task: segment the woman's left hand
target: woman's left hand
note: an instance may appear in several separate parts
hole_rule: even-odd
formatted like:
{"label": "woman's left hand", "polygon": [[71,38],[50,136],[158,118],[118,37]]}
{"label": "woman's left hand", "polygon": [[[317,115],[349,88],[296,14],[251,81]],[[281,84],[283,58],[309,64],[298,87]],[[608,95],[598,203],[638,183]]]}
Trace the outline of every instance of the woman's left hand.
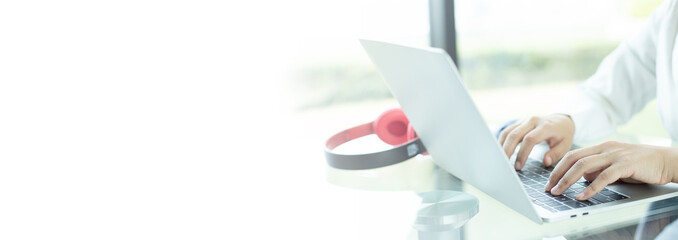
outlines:
{"label": "woman's left hand", "polygon": [[568,152],[556,166],[551,175],[544,189],[554,195],[561,194],[582,177],[592,183],[576,196],[578,200],[586,200],[599,192],[606,186],[619,180],[626,182],[637,183],[665,184],[676,180],[678,171],[678,150],[674,148],[622,143],[611,141],[594,146],[575,150]]}

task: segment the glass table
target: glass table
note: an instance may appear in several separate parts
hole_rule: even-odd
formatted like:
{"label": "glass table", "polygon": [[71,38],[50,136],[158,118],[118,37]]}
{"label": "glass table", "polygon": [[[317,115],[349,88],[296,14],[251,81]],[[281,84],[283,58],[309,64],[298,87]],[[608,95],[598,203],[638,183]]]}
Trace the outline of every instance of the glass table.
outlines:
{"label": "glass table", "polygon": [[[678,223],[671,225],[678,216],[678,199],[670,199],[650,204],[641,204],[631,207],[552,223],[536,224],[479,190],[437,167],[430,156],[420,155],[412,159],[398,164],[371,170],[341,170],[326,166],[326,179],[328,184],[342,188],[349,189],[359,196],[353,204],[360,212],[360,218],[371,220],[358,220],[376,224],[371,227],[364,227],[346,230],[379,236],[381,230],[388,236],[403,236],[398,239],[421,239],[413,225],[420,202],[419,193],[442,190],[461,191],[477,197],[479,201],[479,212],[461,228],[462,239],[653,239],[664,230],[664,235],[678,233]],[[398,229],[388,228],[390,224],[407,229]],[[361,145],[371,141],[367,139]]]}

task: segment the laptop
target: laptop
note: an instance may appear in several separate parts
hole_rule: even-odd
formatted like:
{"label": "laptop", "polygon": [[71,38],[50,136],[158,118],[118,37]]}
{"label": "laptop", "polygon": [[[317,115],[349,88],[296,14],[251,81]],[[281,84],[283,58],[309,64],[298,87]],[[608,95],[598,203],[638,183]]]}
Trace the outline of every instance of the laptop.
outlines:
{"label": "laptop", "polygon": [[614,183],[586,202],[575,200],[574,196],[589,184],[583,179],[576,183],[562,195],[554,196],[543,190],[552,169],[544,167],[540,159],[530,158],[523,169],[516,171],[511,160],[505,154],[497,140],[477,109],[452,60],[444,50],[435,48],[417,48],[370,40],[359,40],[387,84],[437,165],[452,174],[482,191],[519,213],[539,224],[584,216],[678,196],[678,184],[673,183],[662,185]]}

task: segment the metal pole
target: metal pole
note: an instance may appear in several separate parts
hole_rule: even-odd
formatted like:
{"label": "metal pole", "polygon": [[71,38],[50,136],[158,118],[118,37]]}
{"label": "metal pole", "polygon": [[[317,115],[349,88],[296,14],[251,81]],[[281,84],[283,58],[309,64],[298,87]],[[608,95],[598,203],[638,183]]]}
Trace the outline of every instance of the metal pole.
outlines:
{"label": "metal pole", "polygon": [[444,49],[451,57],[458,68],[460,68],[457,51],[454,6],[454,0],[429,0],[430,31],[430,46]]}

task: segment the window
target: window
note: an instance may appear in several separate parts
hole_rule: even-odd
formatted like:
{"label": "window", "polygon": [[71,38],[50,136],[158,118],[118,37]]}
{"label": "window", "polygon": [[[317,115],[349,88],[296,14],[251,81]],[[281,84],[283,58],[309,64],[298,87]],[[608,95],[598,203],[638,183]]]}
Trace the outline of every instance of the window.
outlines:
{"label": "window", "polygon": [[[512,118],[518,118],[545,113],[578,82],[583,81],[593,74],[604,57],[622,41],[639,31],[654,8],[660,4],[660,0],[612,0],[590,1],[520,0],[512,1],[490,0],[455,0],[456,28],[460,71],[478,106],[488,122],[499,123]],[[356,103],[366,106],[376,102],[394,103],[390,92],[358,42],[357,38],[370,38],[417,46],[428,46],[430,41],[428,0],[374,0],[362,1],[354,0],[337,2],[324,1],[320,3],[309,2],[317,12],[306,24],[308,37],[300,45],[291,83],[294,101],[298,110],[321,109],[341,104]],[[656,105],[652,103],[637,125],[655,126],[655,129],[636,130],[662,136],[666,135],[660,124],[645,124],[653,121],[658,122],[658,117],[652,111]]]}
{"label": "window", "polygon": [[564,1],[548,0],[544,1],[526,0],[507,1],[495,0],[456,0],[457,33],[462,75],[471,89],[497,88],[512,86],[524,86],[562,82],[582,81],[594,73],[601,60],[617,46],[620,42],[636,33],[642,26],[646,18],[661,1],[628,0],[624,1],[609,0],[597,1],[586,1],[582,0]]}
{"label": "window", "polygon": [[[481,111],[490,123],[499,123],[511,118],[522,118],[527,116],[547,113],[553,105],[570,92],[575,83],[583,81],[593,74],[604,57],[617,47],[621,42],[637,33],[643,27],[651,12],[662,2],[657,0],[647,1],[641,0],[563,1],[547,0],[543,1],[527,0],[506,1],[496,0],[456,0],[457,37],[460,62],[460,71],[467,85],[471,90]],[[656,109],[656,102],[652,102],[639,114],[619,130],[625,133],[668,137],[660,122]]]}

